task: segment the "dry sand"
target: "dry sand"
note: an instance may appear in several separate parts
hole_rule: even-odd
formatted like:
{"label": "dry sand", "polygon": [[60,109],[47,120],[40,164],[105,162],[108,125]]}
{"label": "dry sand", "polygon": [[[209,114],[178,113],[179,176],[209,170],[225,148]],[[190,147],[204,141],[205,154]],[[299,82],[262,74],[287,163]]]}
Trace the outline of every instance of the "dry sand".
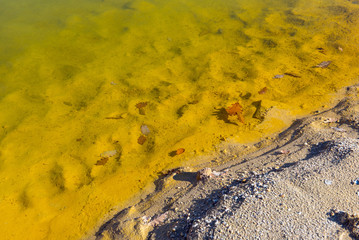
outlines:
{"label": "dry sand", "polygon": [[[255,239],[354,239],[358,237],[356,226],[358,222],[356,216],[348,216],[358,212],[359,170],[359,102],[357,98],[357,86],[347,87],[341,101],[332,108],[295,121],[290,127],[278,135],[249,146],[234,144],[227,144],[215,155],[209,157],[212,163],[223,163],[216,167],[212,168],[213,172],[198,179],[196,171],[184,168],[171,171],[159,178],[155,183],[155,191],[144,198],[138,203],[121,211],[96,230],[88,239]],[[238,155],[247,151],[246,155]]]}

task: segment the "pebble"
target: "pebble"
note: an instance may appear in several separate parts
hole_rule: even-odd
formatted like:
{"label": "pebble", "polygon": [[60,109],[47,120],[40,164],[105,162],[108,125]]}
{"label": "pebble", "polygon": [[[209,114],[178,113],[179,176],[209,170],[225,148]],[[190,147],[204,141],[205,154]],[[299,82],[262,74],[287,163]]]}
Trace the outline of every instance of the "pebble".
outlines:
{"label": "pebble", "polygon": [[324,61],[315,66],[313,67],[320,68],[327,68],[331,63],[331,61]]}
{"label": "pebble", "polygon": [[151,132],[150,131],[147,125],[143,125],[142,124],[141,129],[142,134],[147,135]]}
{"label": "pebble", "polygon": [[101,153],[100,156],[104,158],[108,158],[116,155],[117,154],[117,150],[112,150],[110,151],[106,151]]}
{"label": "pebble", "polygon": [[325,178],[324,182],[326,185],[330,185],[334,182],[333,181],[326,179]]}
{"label": "pebble", "polygon": [[284,75],[282,74],[278,74],[280,75],[276,75],[272,78],[275,79],[279,79],[284,77]]}

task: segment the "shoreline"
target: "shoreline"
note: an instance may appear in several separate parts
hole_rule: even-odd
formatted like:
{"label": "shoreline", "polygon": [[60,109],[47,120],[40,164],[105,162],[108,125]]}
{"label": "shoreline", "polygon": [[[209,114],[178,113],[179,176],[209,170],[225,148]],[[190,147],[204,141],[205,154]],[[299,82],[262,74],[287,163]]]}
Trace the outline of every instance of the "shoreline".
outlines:
{"label": "shoreline", "polygon": [[[195,168],[199,169],[209,166],[213,172],[201,177],[196,170],[187,167],[175,169],[164,174],[143,192],[137,203],[122,210],[110,217],[85,239],[203,239],[209,237],[216,239],[226,238],[249,239],[260,237],[279,239],[283,234],[288,238],[293,239],[303,236],[307,239],[319,239],[330,236],[339,239],[351,239],[355,234],[352,229],[335,220],[339,213],[343,215],[343,211],[349,216],[354,213],[357,197],[355,186],[348,179],[359,177],[359,170],[355,170],[355,155],[359,153],[359,149],[356,145],[359,125],[359,102],[357,98],[358,89],[356,85],[343,89],[338,95],[340,100],[332,108],[294,121],[291,126],[272,138],[265,139],[248,148],[241,144],[230,143],[223,145],[215,155],[202,157],[209,162],[204,161]],[[292,226],[301,226],[305,226],[309,235],[302,231],[291,231]],[[284,217],[289,215],[287,209],[298,214],[289,221]],[[344,159],[346,163],[333,164],[337,158]],[[258,225],[256,217],[267,224]],[[318,203],[318,196],[328,202]],[[354,166],[351,173],[345,165]],[[303,176],[302,169],[306,169],[307,176]],[[345,171],[345,174],[333,174],[339,171]],[[311,201],[305,202],[306,193]],[[334,215],[328,217],[331,210]],[[276,217],[270,221],[267,217]],[[340,197],[343,192],[348,195]],[[282,230],[278,230],[278,226],[282,226]],[[238,154],[248,151],[243,155]],[[315,164],[322,161],[321,165]]]}

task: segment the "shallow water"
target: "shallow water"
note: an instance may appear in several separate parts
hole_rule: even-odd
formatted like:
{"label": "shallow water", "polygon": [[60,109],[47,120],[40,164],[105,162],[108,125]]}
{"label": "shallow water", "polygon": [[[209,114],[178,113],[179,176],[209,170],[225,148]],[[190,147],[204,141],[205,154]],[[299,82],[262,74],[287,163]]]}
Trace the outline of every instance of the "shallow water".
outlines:
{"label": "shallow water", "polygon": [[[338,89],[357,80],[359,63],[359,29],[359,6],[355,1],[315,0],[250,0],[196,0],[150,1],[92,0],[66,1],[22,0],[16,1],[0,0],[0,105],[1,109],[0,162],[0,229],[4,239],[78,239],[92,229],[104,215],[127,200],[142,189],[164,169],[179,166],[184,161],[211,151],[222,141],[230,139],[244,143],[257,140],[288,125],[295,117],[309,113],[327,104]],[[244,124],[235,116],[228,116],[226,109],[237,102],[243,107]],[[327,68],[313,67],[324,61],[332,61]],[[175,155],[174,150],[185,148],[185,153]]]}

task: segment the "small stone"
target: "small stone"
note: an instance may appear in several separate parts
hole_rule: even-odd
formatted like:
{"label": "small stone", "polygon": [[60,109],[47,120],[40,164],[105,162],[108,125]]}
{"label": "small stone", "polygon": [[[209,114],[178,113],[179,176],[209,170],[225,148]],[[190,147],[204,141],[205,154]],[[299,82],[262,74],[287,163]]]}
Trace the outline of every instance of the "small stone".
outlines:
{"label": "small stone", "polygon": [[327,68],[331,63],[331,61],[324,61],[322,62],[317,65],[313,66],[315,68]]}
{"label": "small stone", "polygon": [[211,177],[212,171],[210,168],[205,168],[197,172],[197,176],[196,177],[197,181],[203,180],[207,180]]}
{"label": "small stone", "polygon": [[100,157],[107,158],[115,156],[117,154],[117,150],[112,150],[110,151],[106,151],[101,153],[100,156]]}
{"label": "small stone", "polygon": [[330,185],[334,182],[333,181],[326,179],[325,178],[324,182],[326,185]]}
{"label": "small stone", "polygon": [[275,79],[279,79],[284,77],[284,74],[278,74],[280,75],[276,75],[272,78]]}
{"label": "small stone", "polygon": [[142,134],[147,135],[151,132],[150,131],[147,125],[143,125],[142,124],[141,129]]}

